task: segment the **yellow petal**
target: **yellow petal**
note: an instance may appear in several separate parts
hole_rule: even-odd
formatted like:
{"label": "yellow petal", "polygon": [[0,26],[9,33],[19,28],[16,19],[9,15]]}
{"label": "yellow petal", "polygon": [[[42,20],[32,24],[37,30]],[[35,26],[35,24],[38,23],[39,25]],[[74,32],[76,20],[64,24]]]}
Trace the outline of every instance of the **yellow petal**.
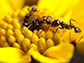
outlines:
{"label": "yellow petal", "polygon": [[38,9],[39,7],[42,11],[42,9],[47,10],[50,12],[56,12],[58,16],[62,15],[67,11],[75,6],[79,0],[51,0],[53,1],[49,0],[39,0],[38,5]]}
{"label": "yellow petal", "polygon": [[24,54],[24,52],[16,48],[8,47],[4,47],[6,48],[0,48],[0,62],[13,63],[17,63],[19,60]]}
{"label": "yellow petal", "polygon": [[71,18],[75,19],[76,21],[80,21],[81,17],[83,17],[84,15],[84,2],[83,4],[84,0],[79,0],[79,1],[75,7],[74,6],[73,11],[71,15]]}
{"label": "yellow petal", "polygon": [[71,9],[65,13],[63,17],[64,18],[64,22],[69,23],[71,18],[72,9]]}
{"label": "yellow petal", "polygon": [[84,33],[71,33],[71,39],[76,40],[77,43],[83,42],[84,40]]}
{"label": "yellow petal", "polygon": [[76,5],[79,0],[63,0],[63,2],[61,3],[63,3],[58,12],[57,11],[58,15],[63,15],[65,13],[67,13],[65,12],[71,9]]}
{"label": "yellow petal", "polygon": [[37,51],[33,51],[32,54],[33,58],[38,61],[42,63],[59,63],[60,61],[55,59],[49,58],[42,55],[38,52]]}
{"label": "yellow petal", "polygon": [[78,27],[80,28],[83,33],[84,31],[84,26],[83,28],[84,24],[84,18],[79,20],[81,21],[78,23]]}
{"label": "yellow petal", "polygon": [[7,0],[9,3],[11,7],[12,5],[12,7],[14,10],[19,9],[21,9],[23,7],[25,0]]}
{"label": "yellow petal", "polygon": [[69,62],[73,55],[74,47],[72,44],[59,44],[59,45],[52,47],[51,47],[44,52],[43,55],[47,57],[57,59],[64,62]]}
{"label": "yellow petal", "polygon": [[70,39],[69,40],[70,34],[69,35],[70,30],[68,30],[64,29],[63,35],[60,39],[60,43],[69,43]]}
{"label": "yellow petal", "polygon": [[0,9],[1,7],[0,12],[0,18],[3,18],[7,13],[12,12],[13,12],[13,10],[11,6],[10,5],[7,0],[0,0]]}
{"label": "yellow petal", "polygon": [[84,14],[79,18],[78,22],[79,21],[84,23]]}

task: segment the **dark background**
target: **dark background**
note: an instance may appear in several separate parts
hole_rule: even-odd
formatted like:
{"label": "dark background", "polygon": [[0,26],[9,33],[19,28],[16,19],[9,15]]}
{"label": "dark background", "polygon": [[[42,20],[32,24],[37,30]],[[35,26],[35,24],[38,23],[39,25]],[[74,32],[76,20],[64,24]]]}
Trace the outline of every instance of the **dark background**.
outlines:
{"label": "dark background", "polygon": [[71,63],[84,63],[84,56],[76,51],[74,51],[74,53],[73,57],[70,62]]}

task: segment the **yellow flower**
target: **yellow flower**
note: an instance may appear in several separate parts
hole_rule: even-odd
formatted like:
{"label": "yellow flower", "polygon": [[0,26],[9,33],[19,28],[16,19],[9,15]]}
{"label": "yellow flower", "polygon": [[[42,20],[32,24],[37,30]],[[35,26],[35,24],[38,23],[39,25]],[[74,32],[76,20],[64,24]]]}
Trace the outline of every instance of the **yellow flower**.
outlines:
{"label": "yellow flower", "polygon": [[[75,7],[74,7],[72,11],[71,18],[75,19],[76,21],[81,21],[82,22],[84,20],[83,15],[84,17],[84,11],[83,13],[84,9],[84,3],[83,5],[84,0],[79,0],[79,1]],[[79,22],[79,23],[80,23],[80,22]]]}
{"label": "yellow flower", "polygon": [[[31,56],[36,60],[42,63],[49,63],[49,62],[53,63],[70,62],[70,61],[73,56],[74,48],[78,51],[84,54],[84,50],[83,52],[84,46],[84,37],[83,39],[84,33],[84,28],[82,27],[83,23],[82,19],[83,20],[84,19],[82,13],[81,13],[75,10],[81,9],[79,7],[81,6],[83,8],[82,4],[83,0],[52,0],[39,0],[38,4],[38,8],[36,5],[35,7],[37,8],[37,12],[33,13],[35,12],[31,11],[32,7],[27,6],[25,7],[21,10],[17,10],[17,11],[13,13],[13,10],[21,8],[23,4],[21,4],[20,6],[20,0],[18,0],[19,4],[17,2],[17,5],[15,5],[16,0],[13,1],[9,0],[4,1],[6,0],[0,2],[0,3],[3,2],[0,5],[4,5],[1,10],[1,12],[3,8],[7,9],[4,13],[3,15],[7,14],[10,11],[12,14],[6,15],[4,19],[0,21],[0,43],[1,41],[0,46],[6,47],[13,46],[12,48],[5,48],[5,49],[4,49],[0,48],[1,50],[0,54],[2,54],[2,56],[6,55],[6,53],[3,53],[4,51],[6,49],[7,52],[7,54],[9,50],[12,49],[11,53],[9,54],[12,54],[15,52],[16,55],[11,57],[12,60],[15,60],[16,63],[18,61],[19,63],[24,62],[24,63],[29,62],[34,60],[31,60]],[[61,23],[61,21],[63,21],[68,24],[68,23],[71,17],[72,18],[78,22],[78,21],[82,21],[79,23],[77,23],[73,21],[72,21],[71,26],[72,24],[81,29],[82,32],[80,33],[75,33],[74,28],[74,26],[71,30],[67,29],[57,29],[58,27],[55,29],[51,27],[52,29],[48,30],[48,28],[51,26],[46,24],[47,21],[45,19],[45,23],[41,26],[47,31],[40,30],[38,31],[34,31],[34,33],[26,27],[21,24],[24,24],[25,15],[30,13],[30,11],[33,16],[30,17],[28,23],[29,25],[31,22],[31,20],[35,19],[40,18],[40,20],[44,18],[41,18],[45,15],[46,16],[50,16],[54,19],[52,19],[49,17],[52,23],[55,19],[59,19]],[[26,53],[27,53],[24,57],[20,58],[17,58],[21,53],[16,52],[16,49],[13,49],[13,47],[19,48],[20,49]],[[4,59],[1,58],[0,61],[8,62],[10,62],[6,60],[8,59],[9,61],[10,57],[10,55],[9,56],[9,57]],[[4,8],[5,4],[7,4],[6,8],[5,7]],[[83,10],[79,10],[82,12],[83,12],[84,8]],[[24,3],[24,1],[22,0],[21,1],[22,2]],[[79,6],[78,8],[76,7]],[[76,15],[74,14],[77,13]],[[18,7],[16,6],[18,5]],[[78,15],[79,13],[79,17]],[[41,14],[43,15],[40,15]],[[46,26],[48,27],[45,27]],[[13,57],[15,58],[12,58]],[[29,60],[26,60],[27,59]]]}

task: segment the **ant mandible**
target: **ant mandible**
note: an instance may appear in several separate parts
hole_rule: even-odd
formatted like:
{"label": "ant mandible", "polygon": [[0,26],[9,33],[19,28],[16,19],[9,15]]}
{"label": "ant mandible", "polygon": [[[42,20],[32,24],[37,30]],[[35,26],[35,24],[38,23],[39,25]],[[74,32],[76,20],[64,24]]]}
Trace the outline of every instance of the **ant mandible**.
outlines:
{"label": "ant mandible", "polygon": [[71,20],[75,21],[76,22],[74,19],[70,19],[70,25],[67,24],[63,22],[58,21],[60,20],[55,20],[51,23],[51,27],[55,27],[60,25],[63,26],[58,28],[62,29],[66,28],[64,29],[69,29],[69,30],[73,28],[74,28],[75,33],[78,33],[82,31],[77,27],[76,27],[73,25],[71,25]]}

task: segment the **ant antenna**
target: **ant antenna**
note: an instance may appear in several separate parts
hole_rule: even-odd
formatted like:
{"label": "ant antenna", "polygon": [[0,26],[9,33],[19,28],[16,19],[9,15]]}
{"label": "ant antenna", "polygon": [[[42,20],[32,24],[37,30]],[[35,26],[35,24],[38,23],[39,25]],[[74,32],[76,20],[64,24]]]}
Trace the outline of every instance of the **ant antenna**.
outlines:
{"label": "ant antenna", "polygon": [[69,34],[69,39],[71,43],[71,31]]}
{"label": "ant antenna", "polygon": [[31,23],[27,28],[29,29],[32,25]]}
{"label": "ant antenna", "polygon": [[65,43],[65,40],[62,39],[64,43]]}
{"label": "ant antenna", "polygon": [[77,23],[78,23],[76,20],[72,19],[69,20],[71,21],[72,20],[73,21]]}
{"label": "ant antenna", "polygon": [[52,17],[50,16],[48,16],[47,19],[50,17],[52,20]]}
{"label": "ant antenna", "polygon": [[58,31],[58,28],[55,30]]}
{"label": "ant antenna", "polygon": [[45,17],[47,16],[43,16],[43,20]]}
{"label": "ant antenna", "polygon": [[73,21],[77,23],[78,23],[76,20],[72,19],[70,19],[70,28],[71,26],[71,21]]}
{"label": "ant antenna", "polygon": [[79,40],[78,39],[77,44],[83,37],[82,35]]}

